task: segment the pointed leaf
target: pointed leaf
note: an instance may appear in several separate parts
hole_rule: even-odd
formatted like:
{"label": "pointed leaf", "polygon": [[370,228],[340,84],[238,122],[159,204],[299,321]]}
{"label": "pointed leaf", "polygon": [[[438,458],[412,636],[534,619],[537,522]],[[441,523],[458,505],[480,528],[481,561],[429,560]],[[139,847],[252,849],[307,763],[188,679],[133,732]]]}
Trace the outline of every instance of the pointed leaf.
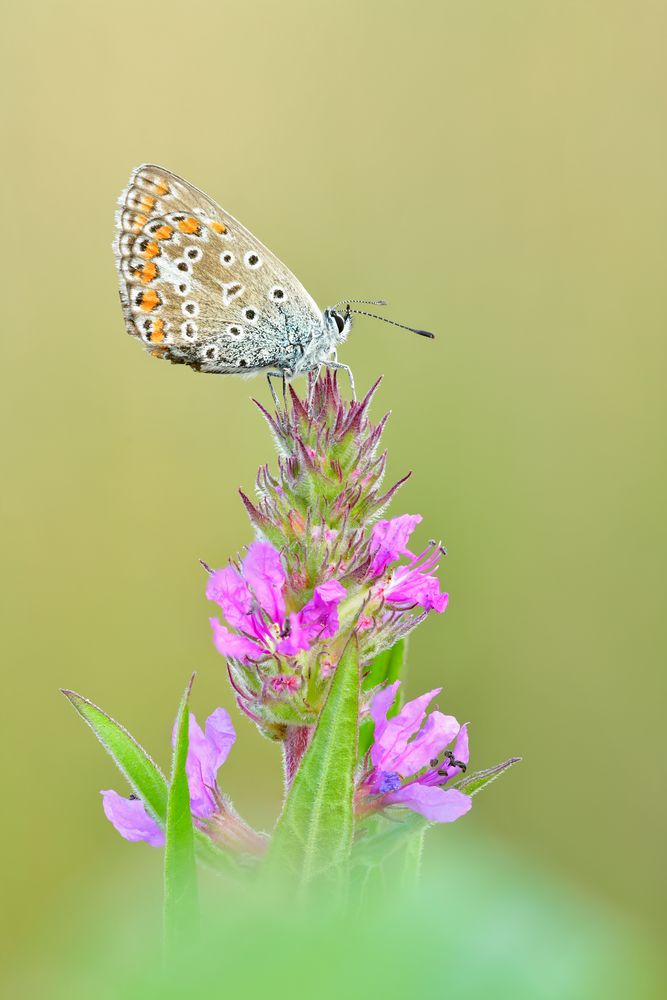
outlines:
{"label": "pointed leaf", "polygon": [[521,761],[522,758],[516,757],[482,771],[476,772],[464,778],[456,783],[454,787],[465,793],[472,797],[485,787],[494,781],[516,763]]}
{"label": "pointed leaf", "polygon": [[147,810],[163,828],[166,820],[168,787],[166,779],[158,766],[126,729],[90,701],[73,691],[63,690],[62,692],[91,729],[112,758],[137,795],[143,802]]}
{"label": "pointed leaf", "polygon": [[359,685],[358,645],[353,637],[346,647],[339,662],[311,744],[304,756],[293,782],[277,825],[267,859],[270,869],[277,875],[286,876],[300,887],[315,879],[324,878],[340,882],[347,865],[352,841],[354,773],[357,759],[357,740]]}
{"label": "pointed leaf", "polygon": [[171,781],[168,794],[164,873],[165,896],[164,901],[165,942],[168,954],[172,954],[195,935],[198,924],[198,893],[194,844],[194,831],[190,806],[189,788],[186,768],[189,740],[189,696],[194,678],[193,674],[181,699],[175,727],[176,735],[174,746]]}
{"label": "pointed leaf", "polygon": [[[90,701],[74,691],[61,689],[64,694],[110,755],[138,797],[142,800],[148,811],[164,830],[166,825],[167,815],[168,784],[161,770],[148,754],[124,727]],[[231,871],[236,868],[232,859],[207,837],[202,831],[197,829],[194,833],[198,860],[210,867]]]}

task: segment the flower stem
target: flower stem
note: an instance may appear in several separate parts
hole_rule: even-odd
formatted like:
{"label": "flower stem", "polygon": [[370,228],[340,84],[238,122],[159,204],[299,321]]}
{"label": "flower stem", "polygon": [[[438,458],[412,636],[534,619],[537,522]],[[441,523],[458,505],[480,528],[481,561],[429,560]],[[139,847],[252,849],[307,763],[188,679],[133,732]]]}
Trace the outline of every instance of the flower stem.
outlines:
{"label": "flower stem", "polygon": [[289,728],[287,735],[283,743],[284,774],[286,791],[291,787],[292,782],[311,740],[314,729],[312,726],[295,726]]}

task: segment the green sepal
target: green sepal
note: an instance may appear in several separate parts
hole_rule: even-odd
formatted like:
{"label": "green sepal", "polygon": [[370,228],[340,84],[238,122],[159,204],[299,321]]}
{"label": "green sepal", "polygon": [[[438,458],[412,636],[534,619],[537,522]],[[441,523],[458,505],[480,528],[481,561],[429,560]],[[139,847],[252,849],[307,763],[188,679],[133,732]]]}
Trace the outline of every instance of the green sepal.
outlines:
{"label": "green sepal", "polygon": [[466,776],[457,782],[452,786],[472,797],[499,777],[504,773],[513,765],[522,760],[520,757],[514,757],[490,768],[476,772]]}

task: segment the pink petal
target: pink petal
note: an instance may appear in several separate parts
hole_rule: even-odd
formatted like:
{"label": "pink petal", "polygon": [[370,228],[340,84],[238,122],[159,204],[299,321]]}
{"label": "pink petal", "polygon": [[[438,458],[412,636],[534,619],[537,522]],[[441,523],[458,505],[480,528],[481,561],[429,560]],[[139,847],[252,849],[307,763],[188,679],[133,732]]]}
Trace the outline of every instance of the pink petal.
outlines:
{"label": "pink petal", "polygon": [[469,761],[468,723],[461,726],[453,751],[453,754],[455,759],[467,765]]}
{"label": "pink petal", "polygon": [[460,730],[459,724],[455,717],[442,714],[438,711],[433,711],[428,717],[425,724],[414,739],[408,743],[406,749],[400,757],[394,761],[394,769],[404,777],[413,775],[428,765],[430,760],[438,756],[451,741],[455,739]]}
{"label": "pink petal", "polygon": [[245,662],[259,659],[266,656],[266,650],[245,637],[234,634],[221,624],[218,619],[210,618],[210,622],[213,630],[213,638],[215,646],[223,656],[235,658]]}
{"label": "pink petal", "polygon": [[338,605],[346,594],[345,588],[335,580],[331,580],[315,588],[312,599],[298,613],[299,621],[307,636],[312,640],[319,636],[330,637],[335,635],[339,628]]}
{"label": "pink petal", "polygon": [[148,814],[142,801],[138,799],[131,799],[123,797],[113,790],[102,790],[104,812],[108,819],[122,836],[127,840],[133,842],[144,841],[152,846],[159,847],[164,846],[165,840],[164,833],[154,819]]}
{"label": "pink petal", "polygon": [[247,618],[252,608],[252,597],[245,582],[234,568],[230,566],[224,569],[216,571],[209,577],[206,590],[206,595],[208,599],[216,602],[221,608],[227,622],[234,628],[247,629]]}
{"label": "pink petal", "polygon": [[235,730],[229,712],[222,708],[217,708],[207,719],[205,725],[205,733],[206,739],[214,754],[215,766],[216,771],[220,768],[227,758],[236,738]]}
{"label": "pink petal", "polygon": [[409,515],[405,514],[388,520],[379,521],[374,527],[371,535],[370,546],[370,551],[373,558],[370,571],[372,576],[380,576],[389,564],[401,555],[411,554],[407,548],[408,539],[415,527],[423,518],[419,515]]}
{"label": "pink petal", "polygon": [[228,711],[218,707],[207,720],[205,734],[199,726],[193,712],[190,716],[189,727],[189,746],[186,766],[192,814],[200,818],[205,818],[217,811],[218,806],[214,792],[217,786],[217,771],[227,758],[236,736]]}
{"label": "pink petal", "polygon": [[288,635],[279,641],[276,645],[277,652],[286,656],[293,656],[302,651],[306,651],[310,649],[311,643],[308,635],[302,626],[299,617],[298,613],[292,613],[289,618],[290,624],[290,630]]}
{"label": "pink petal", "polygon": [[472,798],[456,789],[443,790],[435,786],[427,786],[414,782],[386,796],[386,803],[404,806],[420,814],[432,822],[451,822],[468,812],[472,805]]}
{"label": "pink petal", "polygon": [[270,619],[282,628],[285,619],[284,590],[286,578],[280,555],[268,542],[256,542],[251,544],[242,565],[244,579],[256,597],[263,610],[269,615]]}
{"label": "pink petal", "polygon": [[388,587],[384,588],[384,595],[389,602],[396,604],[421,604],[425,610],[436,610],[439,614],[444,611],[448,603],[448,594],[440,592],[438,579],[434,576],[423,574],[418,568],[404,573],[397,571]]}
{"label": "pink petal", "polygon": [[370,714],[375,724],[374,737],[374,742],[379,742],[386,727],[387,723],[387,715],[395,700],[398,689],[402,682],[398,680],[393,683],[385,687],[376,693],[370,705]]}
{"label": "pink petal", "polygon": [[409,739],[419,731],[426,714],[426,709],[432,700],[442,689],[438,688],[406,703],[397,716],[388,720],[379,736],[375,736],[371,754],[372,760],[374,765],[385,771],[393,771],[398,770],[394,763],[401,758],[406,749]]}

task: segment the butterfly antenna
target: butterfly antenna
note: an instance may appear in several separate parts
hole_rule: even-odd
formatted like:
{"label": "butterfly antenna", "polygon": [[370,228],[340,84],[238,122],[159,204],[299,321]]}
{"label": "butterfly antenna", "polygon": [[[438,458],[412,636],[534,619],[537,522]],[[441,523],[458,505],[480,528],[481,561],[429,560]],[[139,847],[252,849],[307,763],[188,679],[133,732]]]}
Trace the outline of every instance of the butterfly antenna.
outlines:
{"label": "butterfly antenna", "polygon": [[408,326],[389,319],[385,317],[374,314],[368,312],[349,308],[348,305],[348,311],[357,314],[362,315],[382,321],[389,324],[427,338],[431,339],[435,339],[435,334],[429,331]]}
{"label": "butterfly antenna", "polygon": [[353,304],[363,304],[377,306],[383,306],[387,305],[387,301],[382,299],[374,300],[361,300],[343,299],[332,306],[331,309],[335,309],[344,304],[348,307]]}

